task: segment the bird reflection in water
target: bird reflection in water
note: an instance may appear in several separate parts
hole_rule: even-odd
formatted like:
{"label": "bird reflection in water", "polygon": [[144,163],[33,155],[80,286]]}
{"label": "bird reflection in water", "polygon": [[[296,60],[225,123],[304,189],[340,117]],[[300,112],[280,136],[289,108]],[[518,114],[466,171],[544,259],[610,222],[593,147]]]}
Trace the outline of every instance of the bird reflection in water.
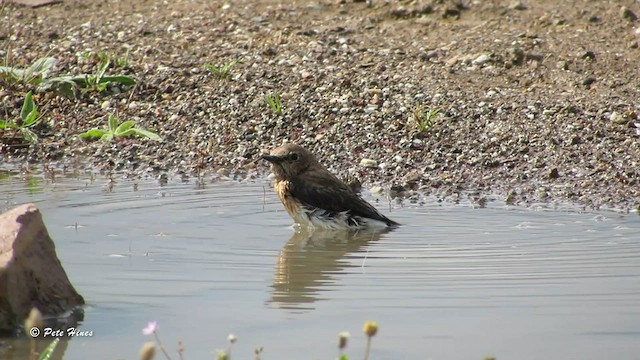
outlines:
{"label": "bird reflection in water", "polygon": [[320,293],[338,284],[339,280],[335,276],[349,268],[357,267],[361,265],[348,260],[349,256],[365,250],[366,245],[379,240],[388,230],[333,231],[303,228],[299,228],[281,250],[277,260],[274,279],[272,295],[270,302],[280,308],[299,310],[312,310],[314,302],[322,299]]}

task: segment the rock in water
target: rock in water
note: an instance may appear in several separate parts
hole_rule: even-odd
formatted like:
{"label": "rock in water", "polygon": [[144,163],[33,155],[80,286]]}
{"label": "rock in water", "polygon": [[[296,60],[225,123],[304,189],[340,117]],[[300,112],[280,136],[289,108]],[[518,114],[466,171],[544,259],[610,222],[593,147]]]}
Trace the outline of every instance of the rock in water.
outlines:
{"label": "rock in water", "polygon": [[25,204],[0,215],[0,332],[7,332],[12,331],[21,326],[28,315],[32,307],[36,307],[46,316],[56,316],[73,309],[85,303],[83,297],[79,295],[71,284],[56,254],[54,242],[50,237],[42,219],[39,209],[33,204]]}

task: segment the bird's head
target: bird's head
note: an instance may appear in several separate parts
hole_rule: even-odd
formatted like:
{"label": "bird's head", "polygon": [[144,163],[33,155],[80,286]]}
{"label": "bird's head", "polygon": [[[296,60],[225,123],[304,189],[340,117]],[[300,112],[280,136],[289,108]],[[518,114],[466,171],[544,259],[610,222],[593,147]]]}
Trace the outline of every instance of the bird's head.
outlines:
{"label": "bird's head", "polygon": [[314,166],[318,166],[318,162],[311,152],[304,148],[295,144],[288,143],[274,149],[268,154],[262,154],[262,158],[270,162],[271,164],[271,169],[277,178],[282,179],[287,179],[295,177]]}

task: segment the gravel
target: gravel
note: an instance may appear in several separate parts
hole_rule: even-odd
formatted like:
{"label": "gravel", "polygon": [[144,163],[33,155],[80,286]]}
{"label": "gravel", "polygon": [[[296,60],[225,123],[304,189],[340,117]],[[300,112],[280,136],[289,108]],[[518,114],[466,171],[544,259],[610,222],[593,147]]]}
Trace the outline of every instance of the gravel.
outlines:
{"label": "gravel", "polygon": [[[402,2],[303,1],[153,2],[73,0],[34,9],[8,3],[1,11],[0,56],[13,66],[25,67],[42,56],[52,56],[58,61],[51,75],[95,73],[99,51],[127,60],[110,68],[107,74],[123,74],[136,78],[137,85],[105,94],[87,93],[79,99],[67,99],[48,92],[35,97],[44,121],[35,129],[41,140],[32,146],[20,146],[8,131],[2,134],[1,168],[32,163],[78,164],[87,162],[99,168],[141,174],[253,178],[264,176],[268,166],[258,159],[261,151],[289,140],[313,150],[330,169],[348,181],[389,189],[392,195],[416,201],[429,194],[444,199],[466,196],[483,205],[487,198],[525,206],[542,202],[570,204],[587,209],[607,208],[628,211],[640,206],[640,97],[639,2],[619,1],[615,7],[607,2],[420,1]],[[130,138],[109,142],[79,140],[78,134],[91,128],[103,127],[109,113],[155,131],[165,139],[162,143]],[[28,86],[0,82],[0,97],[6,117],[16,118]],[[419,107],[441,110],[434,124],[420,133],[413,112]],[[219,66],[237,61],[225,80],[203,67],[205,63]],[[279,115],[265,104],[265,95],[280,94],[284,109]]]}

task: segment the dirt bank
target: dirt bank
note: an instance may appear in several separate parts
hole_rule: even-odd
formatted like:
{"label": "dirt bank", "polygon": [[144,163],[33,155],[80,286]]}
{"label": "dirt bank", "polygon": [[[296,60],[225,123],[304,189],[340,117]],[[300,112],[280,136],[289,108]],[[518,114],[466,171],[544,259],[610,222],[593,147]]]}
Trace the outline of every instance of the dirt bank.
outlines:
{"label": "dirt bank", "polygon": [[[329,167],[344,178],[361,180],[368,186],[379,184],[400,190],[445,196],[497,197],[510,203],[563,202],[589,207],[637,208],[640,203],[640,49],[640,3],[636,1],[373,1],[373,5],[349,1],[140,1],[74,1],[32,9],[8,3],[1,11],[0,54],[10,66],[25,67],[45,55],[57,59],[50,76],[94,73],[102,55],[112,59],[108,74],[129,75],[138,82],[133,87],[80,94],[79,99],[68,99],[47,91],[34,97],[44,120],[35,128],[39,142],[24,148],[14,132],[3,132],[2,161],[53,161],[70,164],[87,158],[98,166],[132,172],[181,172],[189,175],[231,173],[256,176],[268,169],[257,157],[262,150],[287,140],[297,142],[315,151]],[[108,113],[154,131],[164,138],[163,143],[127,138],[109,142],[89,142],[76,136],[91,128],[104,127]],[[0,83],[3,116],[17,118],[25,94],[33,85]],[[440,110],[433,123],[424,122],[421,130],[414,119],[421,111]],[[279,114],[264,103],[266,95],[280,95],[284,110]],[[221,66],[234,63],[225,79],[202,66],[206,63]]]}

